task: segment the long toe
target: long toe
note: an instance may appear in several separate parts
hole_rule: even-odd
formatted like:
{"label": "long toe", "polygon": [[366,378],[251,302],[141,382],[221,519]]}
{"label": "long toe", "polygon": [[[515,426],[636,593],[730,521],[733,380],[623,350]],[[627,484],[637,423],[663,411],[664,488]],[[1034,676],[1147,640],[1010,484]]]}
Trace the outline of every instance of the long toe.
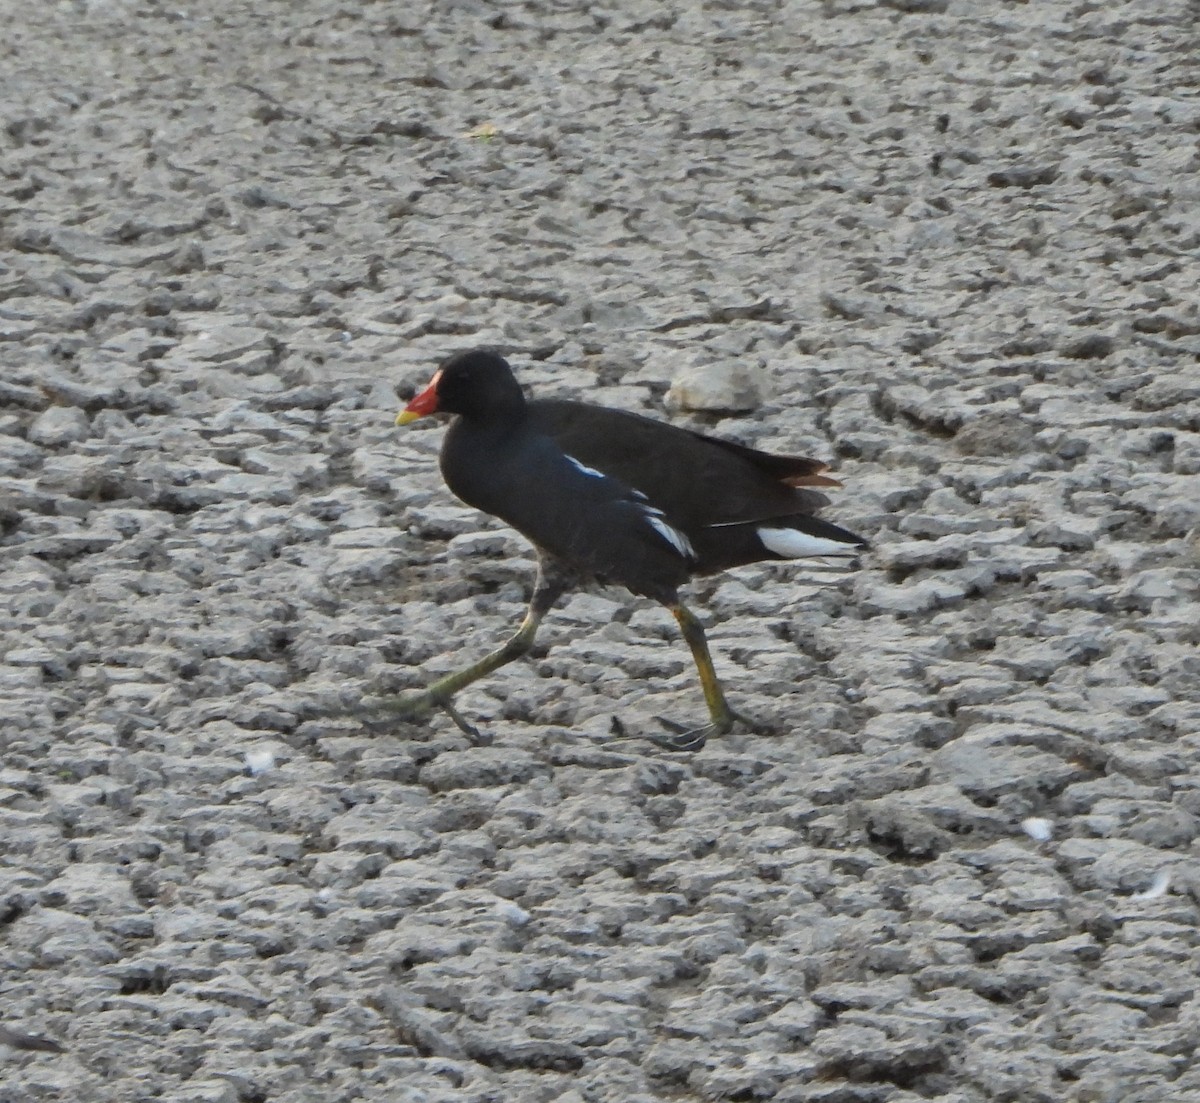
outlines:
{"label": "long toe", "polygon": [[426,691],[399,696],[375,697],[363,702],[364,709],[387,714],[396,719],[408,721],[417,721],[426,719],[440,703]]}
{"label": "long toe", "polygon": [[703,748],[710,737],[725,735],[735,727],[756,734],[775,734],[772,727],[728,708],[724,716],[713,719],[709,724],[697,726],[686,725],[662,716],[654,717],[668,731],[663,734],[649,734],[643,737],[663,749],[675,752],[695,752]]}
{"label": "long toe", "polygon": [[665,717],[658,716],[654,718],[668,730],[663,733],[650,733],[642,737],[664,750],[679,753],[692,753],[703,749],[710,737],[722,735],[729,731],[730,724],[713,722],[705,725],[695,726],[684,725]]}
{"label": "long toe", "polygon": [[460,730],[474,743],[482,746],[491,744],[492,736],[473,725],[455,708],[451,700],[427,691],[396,697],[377,697],[365,699],[354,712],[374,727],[379,728],[381,714],[392,720],[407,722],[425,722],[435,710],[441,709],[446,712]]}
{"label": "long toe", "polygon": [[454,722],[459,729],[477,746],[489,746],[493,741],[492,734],[482,731],[465,719],[452,704],[450,701],[443,701],[441,706]]}
{"label": "long toe", "polygon": [[704,746],[709,736],[718,734],[712,724],[695,727],[686,726],[662,717],[654,717],[669,731],[665,733],[643,733],[631,730],[618,716],[612,716],[609,737],[601,741],[606,744],[648,742],[664,750],[683,753],[698,751]]}

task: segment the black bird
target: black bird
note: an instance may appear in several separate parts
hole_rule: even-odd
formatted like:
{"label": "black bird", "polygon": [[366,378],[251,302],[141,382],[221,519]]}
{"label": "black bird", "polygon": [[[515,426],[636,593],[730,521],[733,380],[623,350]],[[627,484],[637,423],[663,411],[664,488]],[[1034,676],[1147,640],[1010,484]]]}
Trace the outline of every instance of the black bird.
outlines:
{"label": "black bird", "polygon": [[443,706],[464,730],[476,734],[452,708],[452,696],[470,683],[528,652],[543,616],[566,590],[589,578],[619,585],[664,604],[673,613],[695,660],[711,720],[709,727],[663,743],[677,749],[697,749],[709,733],[725,733],[736,720],[715,673],[701,623],[679,600],[678,589],[687,579],[758,561],[858,554],[867,544],[861,537],[813,515],[828,500],[814,488],[840,486],[820,460],[770,454],[620,410],[557,399],[527,400],[508,363],[494,352],[475,350],[451,356],[395,420],[399,426],[433,413],[455,414],[441,448],[440,467],[448,487],[462,502],[505,520],[537,546],[538,570],[530,607],[519,629],[502,647],[467,668],[440,678],[420,693],[404,697],[392,707],[402,715],[415,716]]}

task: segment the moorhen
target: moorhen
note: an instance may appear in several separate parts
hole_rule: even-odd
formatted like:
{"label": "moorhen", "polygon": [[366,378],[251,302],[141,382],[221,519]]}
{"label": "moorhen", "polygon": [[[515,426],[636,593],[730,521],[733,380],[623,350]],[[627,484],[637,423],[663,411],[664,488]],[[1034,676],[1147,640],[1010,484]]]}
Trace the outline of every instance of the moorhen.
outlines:
{"label": "moorhen", "polygon": [[398,426],[435,413],[454,415],[441,447],[440,467],[449,489],[465,503],[505,521],[536,545],[538,571],[528,612],[515,634],[501,647],[469,667],[438,679],[422,692],[401,698],[391,708],[411,718],[444,707],[464,731],[478,735],[453,708],[451,697],[464,687],[529,651],[542,618],[564,592],[591,577],[663,603],[675,617],[694,658],[710,716],[709,726],[659,743],[674,749],[698,749],[709,733],[725,733],[737,717],[728,704],[715,672],[701,623],[679,600],[678,589],[687,579],[758,561],[858,554],[867,544],[861,537],[813,515],[828,499],[813,488],[841,486],[816,459],[773,455],[620,410],[558,399],[527,400],[506,359],[485,349],[452,355],[395,419]]}

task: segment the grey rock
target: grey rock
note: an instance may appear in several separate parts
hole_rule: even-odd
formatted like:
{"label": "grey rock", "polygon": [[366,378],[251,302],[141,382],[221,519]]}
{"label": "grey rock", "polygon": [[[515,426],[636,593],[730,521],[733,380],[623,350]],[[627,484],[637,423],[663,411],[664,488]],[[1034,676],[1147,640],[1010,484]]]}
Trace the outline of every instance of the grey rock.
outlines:
{"label": "grey rock", "polygon": [[[1057,166],[1050,164],[1041,165],[1016,165],[988,174],[987,181],[990,186],[997,188],[1015,188],[1028,189],[1053,183],[1058,177],[1059,173]],[[900,0],[906,4],[909,0]]]}
{"label": "grey rock", "polygon": [[764,399],[764,389],[761,374],[740,363],[713,363],[693,366],[675,376],[667,395],[668,406],[674,410],[725,413],[758,409]]}
{"label": "grey rock", "polygon": [[861,599],[861,606],[865,612],[875,615],[886,613],[901,616],[909,616],[922,614],[957,603],[967,595],[968,587],[936,577],[932,577],[896,585],[879,584],[866,586]]}
{"label": "grey rock", "polygon": [[1093,534],[1086,529],[1092,526],[1066,525],[1055,522],[1032,525],[1029,530],[1030,542],[1036,546],[1049,546],[1071,551],[1086,551],[1094,546]]}
{"label": "grey rock", "polygon": [[499,1063],[510,1068],[519,1068],[548,1072],[575,1073],[584,1065],[586,1050],[571,1042],[563,1040],[528,1038],[519,1033],[501,1034],[476,1028],[463,1038],[464,1049],[472,1058],[486,1065]]}
{"label": "grey rock", "polygon": [[433,539],[444,539],[478,531],[479,514],[475,511],[464,507],[439,505],[420,508],[410,508],[404,513],[403,522],[409,531],[421,537]]}
{"label": "grey rock", "polygon": [[99,931],[94,923],[85,918],[51,906],[45,906],[35,910],[10,928],[9,940],[14,948],[32,954],[43,967],[52,967],[69,963],[92,966],[109,963],[119,959],[120,953],[117,947]]}
{"label": "grey rock", "polygon": [[394,816],[375,805],[364,805],[331,820],[325,825],[325,830],[341,849],[349,851],[360,850],[375,854],[383,853],[393,858],[404,859],[418,857],[435,849],[438,844],[432,839],[424,837],[421,833],[394,823]]}
{"label": "grey rock", "polygon": [[1034,426],[1017,411],[993,411],[989,410],[973,416],[956,430],[954,436],[954,446],[957,451],[967,456],[1023,456],[1034,448]]}
{"label": "grey rock", "polygon": [[1116,594],[1117,608],[1151,611],[1160,603],[1172,605],[1188,602],[1194,603],[1200,595],[1200,570],[1173,568],[1161,568],[1137,572]]}
{"label": "grey rock", "polygon": [[1004,734],[981,731],[971,733],[971,738],[948,744],[936,752],[934,760],[940,772],[969,795],[977,799],[996,800],[1005,795],[1017,794],[1036,801],[1039,791],[1055,790],[1082,778],[1083,772],[1080,767],[1029,746],[1004,746]]}
{"label": "grey rock", "polygon": [[[670,1097],[905,1103],[954,1097],[1164,1103],[1199,1095],[1194,1049],[1198,674],[1197,318],[1185,249],[1200,230],[1178,153],[1195,144],[1195,111],[1103,58],[1150,57],[1159,89],[1185,88],[1193,58],[1177,12],[1122,0],[1067,21],[1045,4],[988,12],[986,28],[908,3],[761,4],[558,6],[435,5],[341,20],[320,0],[216,28],[179,14],[120,23],[122,65],[93,72],[109,31],[96,4],[80,19],[41,20],[6,73],[2,171],[10,212],[0,284],[0,884],[7,1028],[70,1041],[70,1054],[16,1050],[4,1065],[4,1098],[388,1098],[657,1102]],[[690,425],[665,399],[670,379],[707,367],[729,391],[695,421],[752,446],[827,459],[843,482],[825,516],[872,539],[862,563],[832,575],[802,563],[745,567],[687,586],[733,706],[758,722],[676,756],[641,740],[665,717],[704,717],[694,666],[667,610],[615,588],[570,594],[548,616],[531,657],[461,693],[457,706],[494,739],[475,748],[443,713],[409,723],[356,708],[464,665],[509,635],[524,613],[534,559],[525,539],[449,497],[436,469],[443,419],[392,429],[397,400],[449,352],[484,343],[510,354],[531,393],[606,404]],[[214,54],[272,59],[254,88],[208,80]],[[7,26],[29,24],[28,9],[0,0]],[[504,117],[464,118],[495,94]]]}
{"label": "grey rock", "polygon": [[29,438],[33,443],[49,447],[57,447],[85,440],[91,435],[91,427],[88,419],[83,410],[74,407],[54,405],[42,412],[30,427],[28,432]]}
{"label": "grey rock", "polygon": [[0,1025],[0,1054],[10,1055],[16,1051],[31,1052],[60,1053],[64,1052],[64,1047],[53,1039],[16,1030],[6,1026]]}
{"label": "grey rock", "polygon": [[881,0],[883,6],[889,7],[901,12],[911,14],[936,14],[945,12],[949,6],[949,0]]}
{"label": "grey rock", "polygon": [[1114,350],[1114,341],[1110,335],[1101,333],[1089,333],[1074,337],[1063,343],[1061,350],[1062,354],[1070,359],[1083,360],[1102,359],[1108,357]]}
{"label": "grey rock", "polygon": [[544,770],[530,753],[509,748],[487,747],[476,747],[443,755],[422,769],[420,779],[434,791],[443,791],[465,788],[471,789],[496,787],[526,781],[536,776]]}
{"label": "grey rock", "polygon": [[41,410],[46,408],[49,402],[45,393],[35,386],[28,386],[9,380],[0,380],[0,403],[5,407],[21,407],[33,410]]}
{"label": "grey rock", "polygon": [[[44,449],[14,436],[0,435],[0,475],[7,477],[18,477],[32,470],[43,462]],[[19,423],[14,420],[12,427],[14,432]]]}
{"label": "grey rock", "polygon": [[181,1103],[237,1103],[239,1095],[234,1084],[225,1079],[213,1079],[190,1083],[178,1090],[177,1096]]}
{"label": "grey rock", "polygon": [[881,544],[876,550],[881,565],[890,570],[908,572],[921,568],[936,568],[961,566],[966,561],[970,553],[970,543],[960,535],[948,535],[939,539],[899,544]]}

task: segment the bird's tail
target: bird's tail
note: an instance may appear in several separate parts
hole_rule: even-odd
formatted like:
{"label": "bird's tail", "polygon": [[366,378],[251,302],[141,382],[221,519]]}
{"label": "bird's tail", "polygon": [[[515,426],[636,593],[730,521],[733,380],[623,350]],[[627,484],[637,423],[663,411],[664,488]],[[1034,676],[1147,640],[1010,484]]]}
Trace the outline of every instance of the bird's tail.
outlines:
{"label": "bird's tail", "polygon": [[855,556],[867,548],[867,540],[839,526],[812,516],[798,515],[760,524],[756,529],[757,536],[765,548],[783,558],[792,559],[816,556]]}

